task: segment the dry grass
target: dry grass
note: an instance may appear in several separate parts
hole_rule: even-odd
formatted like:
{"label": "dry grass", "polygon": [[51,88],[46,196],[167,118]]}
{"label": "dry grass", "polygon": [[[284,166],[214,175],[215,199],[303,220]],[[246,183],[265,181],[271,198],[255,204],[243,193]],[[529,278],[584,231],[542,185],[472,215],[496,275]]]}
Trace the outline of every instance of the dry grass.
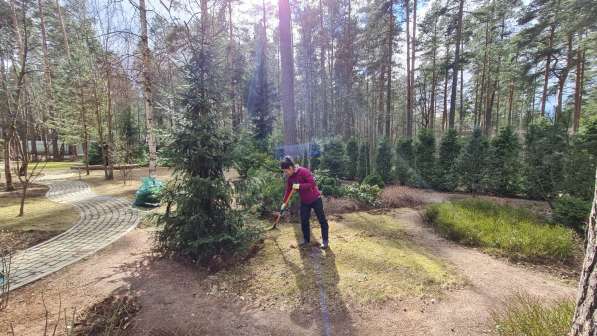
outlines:
{"label": "dry grass", "polygon": [[380,196],[383,207],[388,208],[403,208],[401,207],[417,208],[425,203],[423,195],[424,191],[412,188],[401,186],[387,186],[382,192]]}
{"label": "dry grass", "polygon": [[477,246],[484,248],[491,252],[505,255],[511,258],[531,261],[550,261],[571,262],[577,248],[574,233],[571,229],[546,223],[543,219],[527,209],[497,204],[490,201],[478,199],[467,199],[458,201],[430,205],[425,213],[429,221],[442,234],[448,238],[466,245]]}
{"label": "dry grass", "polygon": [[544,302],[537,298],[522,294],[517,294],[506,302],[505,306],[502,310],[493,313],[493,319],[496,325],[496,333],[501,336],[517,336],[521,335],[530,336],[559,336],[566,335],[570,329],[572,319],[574,312],[575,304],[572,299],[567,299],[554,302]]}
{"label": "dry grass", "polygon": [[[318,248],[300,249],[296,247],[300,230],[297,224],[282,224],[279,231],[272,231],[265,240],[262,250],[245,264],[233,270],[225,271],[212,278],[209,283],[213,292],[232,292],[263,307],[275,306],[284,310],[306,303],[317,304],[319,297],[315,261],[319,260],[323,283],[330,309],[342,309],[345,300],[359,304],[373,303],[413,296],[440,295],[443,289],[453,286],[459,286],[462,282],[449,267],[425,251],[415,246],[402,234],[399,222],[389,216],[359,212],[330,220],[330,237],[331,249],[320,252]],[[317,224],[313,223],[313,240],[320,238],[320,231]]]}
{"label": "dry grass", "polygon": [[[0,192],[0,247],[5,249],[18,250],[27,248],[50,238],[60,233],[65,231],[75,224],[79,217],[78,213],[72,206],[53,202],[47,199],[45,195],[48,188],[45,186],[37,184],[33,184],[28,192],[28,197],[25,203],[25,215],[22,217],[18,217],[20,205],[20,190],[12,192]],[[16,188],[21,187],[17,183]]]}

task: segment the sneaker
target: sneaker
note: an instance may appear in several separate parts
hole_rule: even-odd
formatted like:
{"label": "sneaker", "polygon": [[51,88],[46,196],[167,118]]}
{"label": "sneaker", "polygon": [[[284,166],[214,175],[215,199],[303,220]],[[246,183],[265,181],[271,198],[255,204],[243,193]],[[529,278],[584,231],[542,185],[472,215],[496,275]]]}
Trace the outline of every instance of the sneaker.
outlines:
{"label": "sneaker", "polygon": [[322,248],[320,249],[327,249],[329,247],[329,243],[327,241],[323,241],[325,242],[321,243],[320,247]]}
{"label": "sneaker", "polygon": [[304,241],[300,243],[299,246],[301,248],[306,248],[310,246],[310,242],[308,241]]}

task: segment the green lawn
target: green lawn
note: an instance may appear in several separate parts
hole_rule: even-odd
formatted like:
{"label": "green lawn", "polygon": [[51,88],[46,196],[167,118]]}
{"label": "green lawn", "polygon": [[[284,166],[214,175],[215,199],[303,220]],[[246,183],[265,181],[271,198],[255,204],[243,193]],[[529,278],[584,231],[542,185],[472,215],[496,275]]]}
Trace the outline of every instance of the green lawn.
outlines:
{"label": "green lawn", "polygon": [[492,202],[476,199],[467,199],[458,201],[435,204],[428,207],[426,214],[429,222],[438,229],[440,233],[452,240],[471,246],[478,246],[510,257],[524,259],[531,261],[549,260],[566,262],[572,259],[576,247],[573,230],[557,225],[552,225],[525,209],[496,204]]}

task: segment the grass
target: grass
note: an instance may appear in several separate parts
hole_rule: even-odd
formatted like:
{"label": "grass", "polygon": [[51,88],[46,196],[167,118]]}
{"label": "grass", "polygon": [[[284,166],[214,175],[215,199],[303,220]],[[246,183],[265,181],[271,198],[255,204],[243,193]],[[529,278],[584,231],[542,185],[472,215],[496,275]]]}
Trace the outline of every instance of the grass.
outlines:
{"label": "grass", "polygon": [[566,335],[570,329],[571,323],[575,307],[575,302],[571,299],[565,299],[554,302],[550,304],[545,303],[536,298],[521,294],[517,294],[507,302],[503,310],[498,312],[494,312],[493,319],[496,325],[496,333],[500,336],[559,336]]}
{"label": "grass", "polygon": [[[461,284],[462,280],[445,264],[408,241],[402,233],[399,222],[387,215],[374,215],[360,212],[345,215],[341,218],[330,221],[330,237],[331,249],[320,253],[296,248],[300,233],[298,224],[282,224],[279,231],[274,231],[265,239],[263,248],[256,256],[238,268],[222,272],[214,285],[221,290],[222,286],[250,300],[258,301],[261,305],[296,306],[305,303],[318,304],[319,292],[315,260],[319,260],[322,284],[331,310],[345,308],[345,300],[355,303],[367,304],[408,297],[429,296],[440,296],[443,289]],[[320,237],[319,225],[312,222],[313,240]]]}
{"label": "grass", "polygon": [[561,226],[549,224],[536,215],[523,208],[518,208],[477,199],[468,199],[458,201],[435,204],[428,207],[426,212],[429,222],[448,238],[467,245],[476,246],[511,257],[531,261],[544,261],[548,260],[566,262],[573,258],[576,247],[573,230]]}
{"label": "grass", "polygon": [[27,199],[25,205],[25,215],[22,217],[17,217],[20,205],[20,199],[16,197],[4,197],[0,198],[0,226],[0,230],[7,231],[56,231],[60,232],[68,229],[78,220],[79,216],[73,207],[65,204],[55,203],[42,196],[35,196]]}

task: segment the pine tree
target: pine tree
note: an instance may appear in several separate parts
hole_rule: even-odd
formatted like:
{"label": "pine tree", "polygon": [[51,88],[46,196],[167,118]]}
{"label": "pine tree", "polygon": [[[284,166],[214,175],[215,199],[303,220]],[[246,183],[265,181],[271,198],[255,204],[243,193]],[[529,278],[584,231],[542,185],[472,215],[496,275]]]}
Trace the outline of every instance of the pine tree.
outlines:
{"label": "pine tree", "polygon": [[254,238],[254,231],[244,227],[242,218],[237,211],[231,209],[231,189],[224,177],[224,169],[228,161],[232,138],[230,132],[219,123],[220,116],[217,104],[219,91],[214,86],[217,82],[210,75],[212,55],[207,51],[202,50],[193,55],[187,68],[189,88],[184,98],[186,107],[172,146],[175,178],[169,184],[162,200],[168,204],[165,214],[158,216],[158,222],[164,227],[157,235],[157,246],[163,253],[181,255],[203,263],[215,255],[229,255]]}
{"label": "pine tree", "polygon": [[482,191],[485,189],[487,169],[487,162],[489,146],[488,140],[482,133],[481,129],[475,129],[472,135],[466,144],[462,153],[459,159],[459,170],[461,182],[468,192],[477,193]]}
{"label": "pine tree", "polygon": [[322,157],[322,168],[329,170],[330,175],[337,178],[341,178],[344,177],[346,170],[345,151],[344,146],[339,140],[333,140],[325,145]]}
{"label": "pine tree", "polygon": [[362,181],[367,177],[370,172],[369,151],[369,145],[366,143],[362,143],[360,147],[359,153],[358,164],[358,170],[357,168],[358,176],[359,180]]}
{"label": "pine tree", "polygon": [[391,181],[393,176],[392,167],[392,151],[390,143],[388,139],[384,138],[379,144],[376,157],[376,162],[375,171],[383,180],[385,184]]}
{"label": "pine tree", "polygon": [[439,159],[436,171],[436,185],[439,190],[448,191],[454,191],[458,186],[458,182],[457,161],[460,154],[461,147],[459,142],[458,135],[455,129],[449,129],[442,139],[439,150]]}
{"label": "pine tree", "polygon": [[434,185],[435,161],[435,138],[433,132],[429,129],[423,129],[418,133],[417,142],[415,146],[415,159],[416,181],[416,185],[420,187],[429,188]]}
{"label": "pine tree", "polygon": [[403,185],[409,184],[411,182],[414,175],[414,152],[412,143],[412,139],[405,139],[399,141],[397,146],[396,155],[396,174],[399,182]]}
{"label": "pine tree", "polygon": [[346,147],[346,151],[348,159],[347,166],[347,179],[353,180],[357,177],[358,167],[358,163],[359,149],[358,144],[355,138],[351,138],[348,142]]}
{"label": "pine tree", "polygon": [[491,144],[489,169],[490,189],[500,195],[512,196],[518,193],[521,188],[521,182],[520,145],[514,130],[510,127],[506,127],[501,131],[499,135],[492,140]]}

